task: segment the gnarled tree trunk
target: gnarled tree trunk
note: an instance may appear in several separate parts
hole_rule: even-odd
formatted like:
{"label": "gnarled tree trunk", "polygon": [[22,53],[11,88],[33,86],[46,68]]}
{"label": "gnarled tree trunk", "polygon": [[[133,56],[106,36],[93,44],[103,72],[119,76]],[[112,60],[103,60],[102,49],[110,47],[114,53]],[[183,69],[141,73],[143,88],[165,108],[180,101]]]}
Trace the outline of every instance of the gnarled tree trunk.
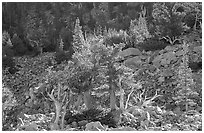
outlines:
{"label": "gnarled tree trunk", "polygon": [[58,100],[57,102],[53,102],[55,103],[56,113],[56,117],[54,123],[58,124],[61,110],[62,107],[60,102],[59,104]]}
{"label": "gnarled tree trunk", "polygon": [[120,89],[120,109],[123,110],[124,110],[124,91],[121,87]]}
{"label": "gnarled tree trunk", "polygon": [[82,99],[83,95],[81,94],[79,94],[77,98],[77,100],[74,105],[74,109],[75,108],[78,110],[81,103],[82,103]]}
{"label": "gnarled tree trunk", "polygon": [[84,91],[84,102],[88,110],[89,109],[94,109],[95,107],[95,103],[91,95],[90,96],[90,91],[86,91],[85,93]]}
{"label": "gnarled tree trunk", "polygon": [[115,89],[113,84],[111,84],[110,87],[110,106],[111,110],[115,110],[117,108],[116,104],[116,100]]}

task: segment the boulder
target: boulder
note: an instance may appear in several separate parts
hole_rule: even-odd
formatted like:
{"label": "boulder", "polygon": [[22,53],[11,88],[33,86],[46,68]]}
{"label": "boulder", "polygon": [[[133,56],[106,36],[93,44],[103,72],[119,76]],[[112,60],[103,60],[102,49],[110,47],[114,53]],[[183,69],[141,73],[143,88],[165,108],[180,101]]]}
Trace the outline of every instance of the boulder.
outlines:
{"label": "boulder", "polygon": [[83,120],[78,122],[79,127],[84,126],[89,122],[87,120]]}
{"label": "boulder", "polygon": [[142,63],[141,59],[139,58],[141,57],[135,56],[137,57],[130,58],[124,61],[125,65],[126,66],[132,68],[133,67],[134,68],[139,67]]}
{"label": "boulder", "polygon": [[101,123],[98,121],[94,122],[93,122],[86,124],[86,128],[85,131],[104,131],[105,130],[105,126],[104,128]]}
{"label": "boulder", "polygon": [[119,56],[124,57],[133,56],[137,56],[142,55],[141,51],[139,49],[133,48],[129,48],[124,50],[120,52],[119,51]]}

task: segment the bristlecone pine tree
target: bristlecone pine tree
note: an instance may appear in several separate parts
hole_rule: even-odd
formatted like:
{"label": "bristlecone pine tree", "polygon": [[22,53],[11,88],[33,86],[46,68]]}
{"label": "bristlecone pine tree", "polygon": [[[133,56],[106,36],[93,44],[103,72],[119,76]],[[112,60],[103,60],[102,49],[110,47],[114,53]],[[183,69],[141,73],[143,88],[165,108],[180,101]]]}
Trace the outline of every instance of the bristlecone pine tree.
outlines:
{"label": "bristlecone pine tree", "polygon": [[140,7],[142,8],[142,12],[141,12],[138,20],[131,20],[130,26],[129,30],[130,28],[130,33],[133,39],[132,41],[136,43],[137,44],[142,42],[146,39],[151,37],[151,36],[148,30],[146,18],[145,19],[146,12],[146,8]]}
{"label": "bristlecone pine tree", "polygon": [[94,75],[94,66],[92,62],[91,61],[91,56],[92,54],[90,50],[90,46],[88,42],[85,39],[82,31],[82,27],[80,25],[80,20],[77,18],[76,20],[73,38],[73,47],[74,51],[73,58],[78,68],[78,72],[76,74],[73,78],[73,83],[70,85],[75,88],[75,90],[78,94],[78,101],[76,106],[78,106],[78,108],[81,101],[83,95],[84,102],[88,110],[94,108],[93,101],[90,94],[90,90],[92,89],[92,78]]}
{"label": "bristlecone pine tree", "polygon": [[189,60],[188,53],[188,45],[185,41],[184,44],[182,46],[184,53],[184,57],[183,55],[182,61],[178,69],[178,80],[179,82],[177,87],[178,87],[177,97],[176,95],[175,99],[177,104],[182,104],[182,102],[185,106],[185,110],[188,111],[188,106],[192,103],[194,102],[190,99],[190,96],[197,95],[197,93],[192,90],[192,88],[194,84],[194,82],[192,76],[192,72],[188,65]]}
{"label": "bristlecone pine tree", "polygon": [[[124,46],[124,44],[116,44],[113,46],[106,46],[104,42],[104,39],[99,37],[93,37],[88,39],[88,37],[84,38],[83,34],[81,30],[81,26],[79,26],[79,19],[77,19],[76,22],[73,39],[74,39],[74,41],[73,45],[75,53],[74,53],[73,57],[76,61],[78,65],[78,66],[82,67],[84,71],[89,71],[91,75],[91,81],[89,80],[90,81],[89,85],[92,86],[94,81],[101,85],[107,84],[109,85],[110,101],[110,107],[112,110],[116,109],[116,99],[115,92],[117,87],[116,84],[116,79],[117,81],[119,71],[117,70],[116,69],[115,65],[119,57],[118,56],[118,52],[121,51]],[[92,87],[89,87],[89,89],[83,92],[84,98],[84,102],[86,102],[88,107],[91,101],[86,98],[90,97],[92,96],[88,94],[88,90],[92,89]],[[101,80],[100,81],[96,81],[100,76]],[[92,78],[97,76],[97,79]],[[85,89],[87,88],[82,88]]]}
{"label": "bristlecone pine tree", "polygon": [[82,32],[82,26],[80,26],[80,21],[78,17],[76,20],[74,32],[73,37],[73,48],[75,52],[75,53],[81,51],[84,45],[83,45],[85,40]]}

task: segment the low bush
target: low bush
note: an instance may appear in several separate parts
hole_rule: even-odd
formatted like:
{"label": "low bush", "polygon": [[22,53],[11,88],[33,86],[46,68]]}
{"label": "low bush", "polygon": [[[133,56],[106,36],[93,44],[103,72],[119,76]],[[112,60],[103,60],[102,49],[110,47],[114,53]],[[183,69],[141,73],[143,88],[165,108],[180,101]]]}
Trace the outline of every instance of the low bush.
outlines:
{"label": "low bush", "polygon": [[58,64],[63,63],[61,62],[66,61],[70,60],[72,56],[71,52],[67,51],[58,51],[60,52],[56,52],[55,55],[55,60],[57,63]]}
{"label": "low bush", "polygon": [[144,42],[138,43],[140,44],[133,46],[137,48],[139,48],[142,52],[143,50],[148,51],[152,51],[161,50],[165,48],[166,46],[171,45],[169,43],[162,41],[161,41],[158,39],[151,38],[149,39],[144,40]]}
{"label": "low bush", "polygon": [[11,40],[13,45],[13,50],[14,48],[15,55],[19,56],[19,55],[23,56],[21,55],[25,55],[26,51],[28,51],[27,47],[26,46],[22,40],[21,40],[17,34],[14,34],[14,35]]}

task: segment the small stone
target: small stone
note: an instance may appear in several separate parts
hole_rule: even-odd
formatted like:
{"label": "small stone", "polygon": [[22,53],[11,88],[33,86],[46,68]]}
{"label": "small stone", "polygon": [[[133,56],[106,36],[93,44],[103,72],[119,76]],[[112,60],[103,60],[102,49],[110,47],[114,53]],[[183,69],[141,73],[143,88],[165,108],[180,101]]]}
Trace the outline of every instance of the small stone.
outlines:
{"label": "small stone", "polygon": [[81,120],[83,121],[79,121],[78,124],[80,127],[83,126],[84,126],[89,122],[86,120]]}
{"label": "small stone", "polygon": [[72,127],[75,128],[77,127],[77,122],[73,121],[75,122],[72,122]]}
{"label": "small stone", "polygon": [[50,126],[51,131],[55,130],[59,130],[59,125],[55,123],[51,123]]}
{"label": "small stone", "polygon": [[162,76],[163,77],[159,77],[158,80],[160,83],[164,82],[165,80],[166,79]]}

